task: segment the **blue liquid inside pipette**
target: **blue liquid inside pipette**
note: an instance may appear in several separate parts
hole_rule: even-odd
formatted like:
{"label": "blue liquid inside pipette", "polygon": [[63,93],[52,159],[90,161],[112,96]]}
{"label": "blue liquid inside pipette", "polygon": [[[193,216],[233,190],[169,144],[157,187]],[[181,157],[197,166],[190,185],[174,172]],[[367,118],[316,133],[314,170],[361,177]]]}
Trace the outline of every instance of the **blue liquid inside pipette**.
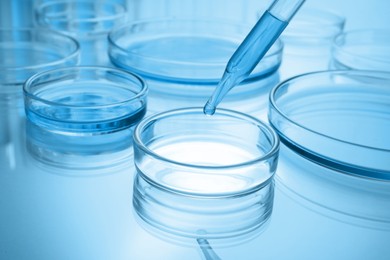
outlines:
{"label": "blue liquid inside pipette", "polygon": [[266,11],[253,28],[232,56],[228,63],[222,78],[214,92],[204,107],[204,114],[209,115],[214,115],[217,106],[223,98],[230,90],[232,88],[248,77],[249,75],[271,47],[289,23],[288,22],[282,21],[275,17],[268,11]]}

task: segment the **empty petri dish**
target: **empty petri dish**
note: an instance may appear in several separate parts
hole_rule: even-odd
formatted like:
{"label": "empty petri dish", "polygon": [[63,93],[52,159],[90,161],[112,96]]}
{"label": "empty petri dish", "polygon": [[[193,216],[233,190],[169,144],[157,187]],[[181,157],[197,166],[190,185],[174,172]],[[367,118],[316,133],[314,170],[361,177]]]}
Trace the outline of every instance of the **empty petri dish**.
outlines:
{"label": "empty petri dish", "polygon": [[100,65],[102,66],[110,65],[107,54],[107,34],[115,27],[124,24],[127,18],[126,10],[124,6],[118,3],[114,3],[109,1],[89,1],[62,0],[45,2],[38,5],[35,10],[35,18],[36,22],[40,27],[50,29],[74,37],[80,42],[81,50],[81,65]]}
{"label": "empty petri dish", "polygon": [[309,201],[314,205],[320,205],[323,209],[332,210],[332,218],[344,218],[348,217],[347,222],[355,222],[365,226],[390,228],[390,216],[386,205],[390,204],[390,140],[388,136],[390,129],[390,72],[342,70],[311,73],[292,78],[276,86],[270,94],[270,106],[269,119],[271,124],[279,134],[283,148],[280,153],[281,158],[277,178],[285,186]]}
{"label": "empty petri dish", "polygon": [[373,70],[390,71],[390,30],[380,29],[367,29],[365,30],[349,31],[338,36],[333,43],[331,68],[336,69],[346,69],[369,70]]}
{"label": "empty petri dish", "polygon": [[[38,157],[53,163],[78,163],[69,158],[84,156],[97,156],[101,154],[131,149],[131,137],[134,126],[139,122],[146,112],[146,103],[147,87],[143,80],[134,74],[116,69],[101,67],[69,67],[40,73],[29,78],[24,85],[24,93],[25,109],[28,121],[28,127],[27,132],[30,138],[30,147]],[[121,156],[117,155],[118,160],[127,154],[125,153]]]}
{"label": "empty petri dish", "polygon": [[157,114],[141,121],[134,132],[134,153],[137,172],[134,183],[134,192],[133,199],[135,210],[141,218],[153,226],[173,234],[186,237],[199,238],[199,230],[203,230],[202,238],[218,238],[234,236],[247,233],[260,227],[269,217],[272,211],[273,195],[273,175],[276,169],[278,154],[278,137],[270,127],[252,117],[233,111],[220,109],[213,117],[203,115],[203,108],[185,108]]}
{"label": "empty petri dish", "polygon": [[[203,106],[211,95],[221,78],[227,63],[231,56],[250,30],[252,25],[216,19],[185,19],[165,18],[142,21],[135,21],[123,27],[113,30],[109,35],[109,55],[112,62],[115,66],[131,71],[140,75],[147,81],[150,88],[149,103],[151,112],[159,112],[184,107]],[[227,96],[221,106],[258,116],[266,115],[268,91],[280,80],[277,71],[280,64],[283,46],[278,40],[252,73],[249,79],[233,89]]]}
{"label": "empty petri dish", "polygon": [[77,65],[79,56],[79,44],[74,38],[57,33],[49,30],[41,29],[0,29],[0,72],[1,95],[17,93],[22,97],[22,85],[27,78],[38,72],[51,69],[75,65]]}
{"label": "empty petri dish", "polygon": [[184,1],[180,0],[144,0],[142,1],[128,1],[129,17],[135,20],[139,20],[152,19],[158,17],[192,18],[197,19],[203,19],[207,18],[218,19],[224,19],[228,18],[229,20],[236,21],[240,23],[245,22],[256,22],[256,13],[260,10],[266,10],[269,6],[269,2],[262,2],[251,0],[242,0],[226,2],[225,0],[215,0],[211,1],[207,0],[188,0]]}

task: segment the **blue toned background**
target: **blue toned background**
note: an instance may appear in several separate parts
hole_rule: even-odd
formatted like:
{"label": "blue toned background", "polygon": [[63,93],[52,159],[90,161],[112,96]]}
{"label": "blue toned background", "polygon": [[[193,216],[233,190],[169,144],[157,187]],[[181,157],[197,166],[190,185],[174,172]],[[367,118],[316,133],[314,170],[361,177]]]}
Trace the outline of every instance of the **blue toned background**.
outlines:
{"label": "blue toned background", "polygon": [[[42,165],[29,155],[25,149],[25,143],[18,139],[11,145],[0,144],[0,260],[23,259],[90,259],[94,260],[151,259],[201,259],[205,257],[198,250],[161,239],[144,230],[135,218],[131,203],[132,195],[132,181],[134,169],[131,162],[120,167],[109,167],[98,173],[91,171],[83,172],[72,170],[66,171]],[[338,215],[327,212],[323,214],[324,209],[313,209],[313,205],[302,202],[297,196],[282,192],[278,188],[275,198],[275,205],[270,224],[258,238],[247,243],[226,248],[215,248],[216,253],[223,259],[390,259],[390,234],[388,230],[379,230],[348,223],[348,218],[340,220]],[[130,18],[141,18],[164,14],[186,15],[188,13],[243,19],[253,23],[259,13],[270,1],[250,0],[224,0],[220,1],[206,0],[127,0]],[[304,6],[334,10],[347,18],[345,30],[372,28],[390,28],[390,0],[307,0]],[[0,5],[0,27],[15,26],[31,26],[33,22],[33,6],[45,0],[30,1],[26,0],[1,0]],[[219,12],[217,8],[216,2],[224,2]],[[199,8],[195,3],[206,5]],[[329,199],[336,199],[329,193]],[[0,117],[0,126],[4,123]]]}
{"label": "blue toned background", "polygon": [[[347,18],[347,22],[346,29],[381,28],[389,28],[390,20],[388,13],[390,9],[390,2],[385,0],[375,0],[371,1],[359,0],[329,0],[325,1],[319,0],[307,0],[305,6],[310,7],[330,9],[338,12]],[[16,26],[23,26],[31,24],[33,15],[32,8],[35,3],[43,2],[44,0],[5,0],[0,2],[0,8],[1,12],[0,21],[1,26],[13,25]],[[157,10],[172,8],[168,5],[174,1],[177,7],[172,7],[175,8],[185,8],[187,1],[191,5],[196,2],[205,2],[211,4],[219,1],[206,1],[200,0],[196,1],[154,0],[116,0],[112,2],[126,3],[132,13],[136,14],[139,11],[131,8],[135,6],[146,3],[151,5],[148,13],[158,12]],[[247,5],[251,7],[247,9],[252,11],[253,14],[261,7],[267,6],[270,1],[266,0],[261,1],[257,0],[247,0],[243,1],[237,0],[231,0],[228,4],[238,5]],[[198,10],[204,14],[210,14],[216,11],[214,7],[212,10]],[[226,5],[226,1],[224,1],[224,10],[229,9]],[[234,13],[226,13],[226,15],[231,16],[237,15]]]}

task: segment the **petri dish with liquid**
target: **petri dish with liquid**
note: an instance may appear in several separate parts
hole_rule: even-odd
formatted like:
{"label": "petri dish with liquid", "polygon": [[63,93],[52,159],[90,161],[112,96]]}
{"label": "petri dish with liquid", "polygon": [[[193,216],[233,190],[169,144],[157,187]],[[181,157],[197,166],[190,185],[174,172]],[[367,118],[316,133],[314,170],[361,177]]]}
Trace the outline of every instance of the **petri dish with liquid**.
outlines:
{"label": "petri dish with liquid", "polygon": [[390,215],[386,205],[390,204],[390,141],[388,137],[390,130],[390,77],[389,72],[343,70],[311,73],[292,78],[276,86],[270,94],[270,108],[269,119],[271,124],[279,134],[281,141],[280,163],[276,176],[281,185],[311,205],[317,205],[320,211],[336,219],[366,227],[390,230]]}
{"label": "petri dish with liquid", "polygon": [[[152,20],[135,21],[112,31],[109,35],[109,55],[112,62],[115,66],[141,75],[148,83],[150,88],[149,101],[151,113],[186,107],[203,106],[211,95],[221,78],[227,63],[234,52],[252,28],[253,24],[243,24],[226,20],[212,19],[187,19],[164,18]],[[278,40],[261,61],[247,80],[233,89],[222,102],[221,106],[227,108],[251,114],[266,120],[267,99],[269,90],[278,82],[279,78],[277,71],[280,64],[283,46]]]}
{"label": "petri dish with liquid", "polygon": [[134,155],[137,172],[135,176],[133,202],[135,210],[141,219],[153,226],[169,233],[188,238],[222,238],[238,236],[255,230],[264,224],[271,215],[273,202],[273,176],[278,162],[278,137],[270,127],[254,118],[235,111],[220,109],[212,117],[204,115],[201,107],[173,110],[153,115],[141,121],[136,128],[134,135]]}
{"label": "petri dish with liquid", "polygon": [[102,163],[99,159],[102,154],[113,153],[112,159],[114,163],[132,154],[131,143],[131,138],[134,126],[142,119],[146,112],[146,103],[147,87],[144,81],[136,75],[117,69],[102,67],[69,67],[61,69],[52,70],[36,74],[28,79],[24,86],[24,93],[25,109],[27,117],[27,134],[30,138],[29,147],[32,154],[48,163],[77,167],[77,161],[82,160],[83,156],[87,156],[91,164],[97,167]]}

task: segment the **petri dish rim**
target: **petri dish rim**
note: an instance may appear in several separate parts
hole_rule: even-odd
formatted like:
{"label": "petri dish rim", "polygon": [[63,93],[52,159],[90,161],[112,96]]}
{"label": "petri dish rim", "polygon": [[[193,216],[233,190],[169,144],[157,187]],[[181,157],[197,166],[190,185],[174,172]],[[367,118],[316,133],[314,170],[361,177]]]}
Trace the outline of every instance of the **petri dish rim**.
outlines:
{"label": "petri dish rim", "polygon": [[[25,96],[32,99],[50,106],[63,107],[69,107],[86,109],[93,108],[95,109],[115,107],[124,104],[130,103],[135,100],[146,95],[148,91],[147,83],[139,76],[133,73],[123,70],[115,68],[95,66],[75,66],[73,67],[68,67],[50,70],[41,72],[34,75],[28,78],[23,85],[23,92]],[[113,71],[113,72],[128,76],[136,80],[140,83],[141,90],[135,95],[128,99],[119,102],[115,102],[108,104],[88,106],[78,105],[72,105],[55,102],[45,99],[38,97],[29,91],[29,87],[33,84],[35,80],[46,75],[59,72],[68,71],[77,71],[80,70],[98,70]]]}
{"label": "petri dish rim", "polygon": [[[35,11],[37,15],[42,15],[43,9],[54,6],[58,5],[77,4],[86,4],[91,5],[100,4],[104,4],[104,6],[109,6],[113,7],[120,12],[117,14],[109,15],[100,17],[88,18],[75,18],[70,21],[66,18],[58,18],[44,17],[44,19],[53,21],[57,22],[72,23],[80,23],[97,22],[114,21],[125,16],[126,14],[126,9],[124,6],[117,3],[108,1],[102,2],[86,1],[84,0],[80,1],[73,0],[69,1],[59,1],[49,2],[43,3],[37,7]],[[109,33],[109,30],[105,31]],[[101,32],[106,32],[104,31],[98,31]]]}
{"label": "petri dish rim", "polygon": [[274,97],[277,91],[286,84],[290,82],[294,81],[302,77],[321,74],[326,74],[330,72],[333,73],[381,73],[390,75],[390,73],[383,71],[364,71],[360,70],[356,71],[346,70],[335,70],[333,71],[321,71],[311,72],[295,76],[285,80],[280,83],[271,90],[269,97],[270,104],[279,114],[281,116],[293,125],[317,135],[340,142],[364,148],[376,150],[386,151],[390,152],[390,149],[386,149],[368,146],[354,143],[343,140],[327,135],[323,133],[320,133],[302,125],[289,118],[284,112],[280,110],[276,104]]}
{"label": "petri dish rim", "polygon": [[[299,13],[308,14],[310,18],[312,17],[318,19],[322,18],[321,19],[322,25],[343,26],[346,21],[346,18],[340,13],[332,9],[320,8],[322,9],[314,8],[311,7],[306,9],[304,7],[303,9],[299,11]],[[297,19],[297,21],[293,20],[298,23],[301,24],[308,24],[307,20],[302,18],[302,21],[301,19]]]}
{"label": "petri dish rim", "polygon": [[[390,30],[382,28],[376,28],[374,29],[359,29],[347,31],[342,33],[335,37],[332,46],[334,52],[338,52],[361,58],[390,64],[389,59],[381,59],[379,56],[375,57],[360,54],[362,52],[354,52],[348,51],[348,47],[343,44],[348,37],[354,37],[353,46],[371,44],[377,45],[377,42],[370,39],[365,36],[370,35],[377,35],[381,37],[385,37],[389,40],[380,45],[390,46]],[[337,57],[334,58],[337,60]]]}
{"label": "petri dish rim", "polygon": [[303,33],[297,33],[287,27],[285,31],[282,35],[282,37],[288,39],[292,39],[296,37],[304,37],[307,39],[312,39],[334,37],[335,35],[336,29],[339,28],[339,31],[342,31],[344,27],[346,22],[346,18],[340,13],[336,11],[331,9],[304,8],[298,12],[306,17],[295,17],[292,22],[293,26],[300,27],[309,26],[313,26],[313,21],[310,19],[314,19],[320,23],[315,26],[323,26],[327,30],[331,31],[327,33],[322,31],[321,35],[313,35],[308,33],[303,30]]}
{"label": "petri dish rim", "polygon": [[[311,72],[300,75],[295,76],[285,80],[280,83],[271,90],[269,96],[269,106],[280,116],[290,124],[305,132],[309,132],[319,137],[338,142],[339,143],[349,145],[353,147],[372,150],[377,151],[385,152],[390,154],[390,149],[379,148],[371,146],[359,144],[347,141],[322,133],[318,132],[314,130],[304,126],[298,123],[289,117],[279,108],[275,99],[276,93],[289,82],[293,82],[301,78],[305,77],[309,77],[319,75],[334,74],[343,75],[347,74],[360,75],[387,75],[390,79],[390,73],[386,71],[358,70],[334,70],[330,71],[321,71]],[[341,162],[343,161],[338,161],[333,158],[319,154],[296,142],[288,137],[281,134],[278,128],[273,125],[271,118],[269,118],[270,123],[273,128],[281,135],[281,142],[285,139],[294,146],[298,146],[299,149],[315,155],[321,159],[332,162],[336,162],[336,164],[346,164],[349,169],[353,169],[357,167],[360,168],[363,166],[356,166],[352,164],[346,163]],[[388,182],[389,180],[385,178],[380,178],[369,176],[363,174],[357,173],[350,173],[351,175],[374,180]],[[346,172],[343,169],[342,172]],[[345,173],[349,173],[348,171]]]}
{"label": "petri dish rim", "polygon": [[276,155],[279,151],[279,138],[274,129],[257,119],[249,115],[240,112],[222,108],[217,110],[216,115],[222,115],[240,119],[254,124],[269,136],[266,137],[271,138],[272,145],[270,149],[260,157],[242,163],[219,166],[209,166],[185,163],[175,161],[162,156],[154,152],[145,145],[140,136],[143,129],[155,121],[162,118],[186,113],[195,113],[204,115],[202,107],[186,107],[163,112],[152,115],[142,120],[135,128],[133,137],[134,141],[134,145],[150,156],[161,161],[167,162],[167,163],[179,166],[192,168],[216,170],[221,169],[233,169],[247,166],[264,161]]}
{"label": "petri dish rim", "polygon": [[5,28],[0,28],[0,33],[7,32],[14,34],[17,33],[42,33],[54,35],[59,38],[65,39],[70,42],[74,45],[73,51],[66,56],[58,60],[34,65],[22,66],[9,67],[5,66],[4,67],[0,66],[0,70],[4,70],[6,74],[8,72],[6,71],[15,72],[29,70],[39,70],[43,69],[47,67],[56,66],[61,64],[65,64],[68,61],[75,59],[77,59],[80,53],[80,45],[78,41],[74,37],[57,32],[53,30],[40,28],[31,28],[26,27],[22,28],[18,28],[14,29],[9,28],[3,29]]}
{"label": "petri dish rim", "polygon": [[[200,19],[198,20],[186,18],[188,19],[181,18],[179,19],[173,17],[169,18],[163,18],[147,19],[137,20],[126,24],[112,30],[108,35],[108,41],[111,48],[115,48],[126,54],[128,56],[130,55],[136,58],[138,58],[156,62],[174,64],[180,65],[203,66],[218,66],[225,67],[227,63],[223,62],[206,63],[204,62],[195,62],[175,61],[173,62],[168,59],[157,58],[146,55],[139,54],[135,52],[130,51],[126,49],[116,42],[119,38],[123,37],[123,33],[127,33],[129,29],[133,26],[144,24],[148,24],[152,23],[159,24],[163,22],[167,22],[171,23],[173,22],[178,23],[182,22],[205,23],[205,24],[209,23],[213,24],[233,26],[242,28],[246,28],[250,29],[248,25],[241,23],[237,23],[227,20],[222,20]],[[269,52],[264,56],[264,60],[265,59],[278,55],[282,52],[283,48],[283,43],[279,38],[274,44],[275,48],[271,48]]]}

